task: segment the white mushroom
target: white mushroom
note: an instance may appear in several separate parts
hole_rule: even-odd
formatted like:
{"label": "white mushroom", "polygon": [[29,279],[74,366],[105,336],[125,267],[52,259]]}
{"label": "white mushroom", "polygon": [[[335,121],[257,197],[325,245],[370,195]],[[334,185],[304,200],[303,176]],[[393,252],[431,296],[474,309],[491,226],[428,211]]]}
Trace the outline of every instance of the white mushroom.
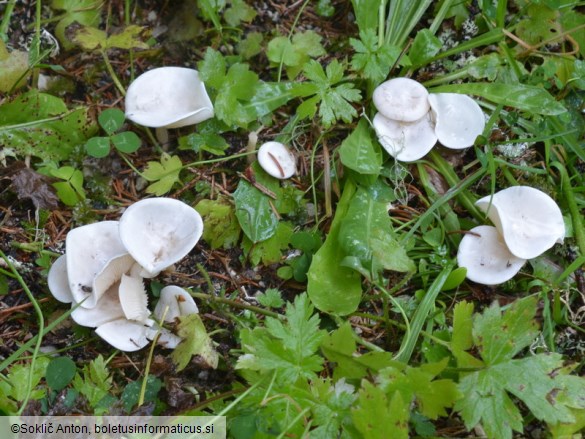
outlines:
{"label": "white mushroom", "polygon": [[440,143],[445,146],[452,149],[461,149],[469,147],[473,145],[477,136],[483,132],[485,125],[485,120],[483,112],[477,103],[467,95],[452,93],[437,93],[435,94],[430,94],[428,98],[435,121],[435,132]]}
{"label": "white mushroom", "polygon": [[258,161],[261,167],[270,175],[279,179],[286,179],[292,177],[296,171],[295,156],[289,151],[285,145],[279,142],[271,141],[263,144],[258,151]]}
{"label": "white mushroom", "polygon": [[380,113],[387,118],[403,122],[413,122],[419,120],[429,112],[429,105],[428,98],[429,94],[425,87],[416,81],[408,78],[394,78],[381,84],[374,90],[372,99],[375,106]]}
{"label": "white mushroom", "polygon": [[148,307],[148,297],[144,285],[142,277],[134,275],[135,276],[122,275],[119,291],[119,301],[123,310],[125,317],[130,320],[138,321],[143,323],[147,321],[150,314]]}
{"label": "white mushroom", "polygon": [[167,286],[162,289],[160,293],[160,298],[154,310],[154,316],[160,320],[164,314],[165,322],[173,322],[178,317],[190,314],[198,313],[198,308],[192,296],[185,290],[177,286]]}
{"label": "white mushroom", "polygon": [[214,116],[213,105],[196,70],[180,67],[161,67],[146,72],[135,79],[128,88],[125,101],[127,118],[138,124],[150,127],[176,128],[201,122]]}
{"label": "white mushroom", "polygon": [[530,259],[538,256],[550,248],[556,243],[561,243],[565,235],[565,228],[562,214],[558,206],[553,199],[543,192],[534,188],[525,186],[514,186],[496,193],[493,197],[487,196],[476,202],[477,206],[487,214],[502,236],[510,252],[519,258]]}
{"label": "white mushroom", "polygon": [[86,299],[81,306],[89,308],[94,307],[101,296],[109,286],[117,280],[108,276],[99,283],[99,289],[96,290],[96,277],[106,269],[107,265],[114,259],[128,254],[120,238],[117,221],[104,221],[75,228],[69,232],[66,239],[67,271],[69,285],[74,301],[79,303]]}
{"label": "white mushroom", "polygon": [[467,269],[467,278],[475,282],[487,285],[494,285],[502,283],[510,279],[517,274],[526,261],[513,255],[508,249],[497,229],[491,226],[482,225],[474,228],[467,234],[463,238],[460,243],[457,256],[458,265]]}
{"label": "white mushroom", "polygon": [[103,339],[111,345],[120,350],[128,352],[136,351],[146,346],[149,342],[147,336],[152,330],[152,329],[140,323],[133,322],[126,319],[118,319],[101,325],[96,329],[96,333]]}
{"label": "white mushroom", "polygon": [[380,143],[389,154],[398,160],[406,162],[411,162],[419,159],[426,155],[433,147],[437,140],[429,113],[425,114],[422,118],[414,122],[409,123],[401,122],[384,117],[381,113],[377,113],[373,120],[373,125]]}
{"label": "white mushroom", "polygon": [[59,301],[65,303],[69,303],[73,302],[73,298],[69,284],[67,273],[67,266],[66,255],[61,255],[52,265],[48,273],[48,278],[47,280],[49,289],[54,297]]}
{"label": "white mushroom", "polygon": [[167,198],[153,198],[139,201],[127,208],[120,220],[120,237],[126,249],[145,270],[140,274],[144,277],[153,277],[187,255],[200,239],[203,231],[203,221],[198,212],[190,206],[178,200]]}

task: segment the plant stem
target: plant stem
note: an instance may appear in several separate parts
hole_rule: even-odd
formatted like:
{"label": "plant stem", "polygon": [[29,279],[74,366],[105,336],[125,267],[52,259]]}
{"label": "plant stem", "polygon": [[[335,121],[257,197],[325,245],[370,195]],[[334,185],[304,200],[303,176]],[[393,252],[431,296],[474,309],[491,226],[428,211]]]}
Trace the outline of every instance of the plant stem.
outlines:
{"label": "plant stem", "polygon": [[115,72],[112,66],[108,56],[106,52],[106,50],[101,50],[100,52],[104,61],[106,68],[114,83],[122,95],[122,96],[126,96],[126,91]]}
{"label": "plant stem", "polygon": [[5,41],[8,39],[6,37],[10,22],[13,11],[16,4],[16,0],[9,0],[5,8],[1,23],[0,24],[0,38]]}
{"label": "plant stem", "polygon": [[240,303],[233,300],[222,297],[212,295],[203,293],[196,293],[192,292],[191,295],[192,296],[199,299],[208,300],[219,303],[226,304],[234,308],[243,309],[247,310],[270,317],[280,319],[284,319],[284,316],[274,312],[266,310],[257,306]]}

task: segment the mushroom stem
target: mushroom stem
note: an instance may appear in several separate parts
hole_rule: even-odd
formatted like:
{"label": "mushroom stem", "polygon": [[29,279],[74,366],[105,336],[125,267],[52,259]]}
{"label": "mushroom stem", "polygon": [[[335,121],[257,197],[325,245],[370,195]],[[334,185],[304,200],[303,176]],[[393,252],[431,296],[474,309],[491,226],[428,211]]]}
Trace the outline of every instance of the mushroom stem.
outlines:
{"label": "mushroom stem", "polygon": [[169,140],[169,136],[167,128],[163,127],[159,127],[155,128],[156,137],[157,141],[161,144],[163,151],[167,152],[168,148]]}

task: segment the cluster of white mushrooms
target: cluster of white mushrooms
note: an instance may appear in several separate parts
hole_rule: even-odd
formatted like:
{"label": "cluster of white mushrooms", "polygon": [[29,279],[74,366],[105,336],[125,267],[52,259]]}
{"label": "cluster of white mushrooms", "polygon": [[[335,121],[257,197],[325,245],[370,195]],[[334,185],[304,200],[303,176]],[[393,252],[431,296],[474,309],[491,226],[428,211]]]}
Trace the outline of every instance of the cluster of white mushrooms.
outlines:
{"label": "cluster of white mushrooms", "polygon": [[376,88],[373,94],[373,102],[378,111],[373,120],[373,125],[380,143],[390,155],[400,161],[411,162],[420,159],[430,151],[438,141],[444,146],[453,149],[462,149],[472,146],[477,136],[481,134],[485,126],[484,114],[478,104],[467,95],[451,93],[441,93],[429,94],[425,87],[416,81],[406,78],[394,78],[383,83]]}
{"label": "cluster of white mushrooms", "polygon": [[159,301],[154,310],[154,320],[148,307],[148,297],[142,279],[155,277],[187,255],[201,237],[203,230],[202,218],[193,208],[182,202],[171,198],[154,198],[138,201],[126,209],[119,221],[104,221],[74,228],[66,236],[66,253],[57,259],[49,271],[48,280],[49,289],[56,299],[62,302],[71,303],[74,309],[71,316],[78,325],[97,328],[96,333],[115,348],[125,351],[134,351],[142,348],[159,333],[158,343],[168,348],[175,348],[182,339],[159,325],[160,321],[173,322],[177,317],[199,312],[192,297],[180,287],[168,286],[162,289]]}
{"label": "cluster of white mushrooms", "polygon": [[501,284],[515,276],[527,260],[537,257],[557,243],[562,243],[565,235],[565,227],[562,214],[558,206],[550,196],[534,188],[525,186],[515,186],[503,190],[491,196],[484,197],[475,203],[485,213],[496,227],[484,225],[477,226],[464,236],[459,246],[457,258],[458,265],[467,269],[467,279],[486,285]]}

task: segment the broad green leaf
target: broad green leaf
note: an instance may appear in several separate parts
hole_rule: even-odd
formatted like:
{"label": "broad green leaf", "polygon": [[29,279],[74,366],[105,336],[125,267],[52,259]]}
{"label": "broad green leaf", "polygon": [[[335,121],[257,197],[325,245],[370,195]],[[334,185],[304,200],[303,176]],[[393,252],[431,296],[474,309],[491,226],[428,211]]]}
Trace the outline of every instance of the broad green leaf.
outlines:
{"label": "broad green leaf", "polygon": [[318,315],[313,313],[313,308],[305,293],[295,297],[294,303],[288,303],[286,310],[286,319],[284,323],[278,319],[270,317],[266,318],[266,327],[257,327],[253,330],[246,329],[241,332],[242,344],[245,354],[238,359],[235,369],[246,369],[270,373],[275,372],[277,381],[281,383],[290,384],[295,383],[299,378],[310,379],[317,379],[316,373],[322,370],[323,359],[315,354],[325,333],[319,327],[320,320]]}
{"label": "broad green leaf", "polygon": [[339,149],[340,158],[342,163],[347,167],[361,174],[378,175],[382,164],[382,156],[378,142],[373,142],[371,137],[369,125],[366,120],[362,118],[354,130],[342,143]]}
{"label": "broad green leaf", "polygon": [[253,265],[257,265],[261,262],[266,265],[267,265],[279,262],[282,258],[282,250],[288,249],[288,245],[293,232],[293,225],[288,222],[282,221],[278,223],[275,233],[269,238],[260,242],[253,243],[246,236],[241,245],[245,253]]}
{"label": "broad green leaf", "polygon": [[103,158],[109,155],[110,149],[110,137],[92,137],[86,142],[85,147],[88,154],[93,157],[98,158]]}
{"label": "broad green leaf", "polygon": [[162,153],[160,162],[151,161],[147,163],[147,168],[143,171],[142,176],[150,182],[154,182],[147,187],[147,192],[160,196],[166,194],[171,190],[173,185],[179,181],[179,175],[182,168],[182,162],[178,156],[171,156],[166,153]]}
{"label": "broad green leaf", "polygon": [[250,122],[268,115],[278,108],[284,105],[294,97],[292,91],[296,85],[290,82],[273,83],[268,82],[261,82],[256,86],[254,94],[248,102],[241,105],[247,114],[251,115]]}
{"label": "broad green leaf", "polygon": [[370,31],[376,34],[378,27],[378,17],[380,5],[380,0],[351,0],[358,27],[360,32]]}
{"label": "broad green leaf", "polygon": [[244,127],[250,122],[256,119],[256,113],[254,107],[245,107],[243,103],[251,100],[255,94],[258,83],[259,85],[258,77],[255,73],[249,70],[249,65],[238,63],[231,66],[228,71],[219,88],[214,105],[216,117],[229,125],[234,125]]}
{"label": "broad green leaf", "polygon": [[236,217],[234,207],[226,197],[221,196],[216,200],[202,200],[194,207],[203,218],[204,226],[202,238],[213,248],[232,248],[237,242],[240,236],[241,230]]}
{"label": "broad green leaf", "polygon": [[140,139],[136,133],[130,131],[118,133],[112,136],[111,140],[114,145],[116,149],[123,153],[129,154],[134,152],[138,150],[141,144]]}
{"label": "broad green leaf", "polygon": [[237,46],[237,51],[243,58],[247,60],[257,55],[262,52],[263,33],[259,32],[252,32],[247,34],[245,39],[240,40]]}
{"label": "broad green leaf", "polygon": [[341,266],[341,262],[345,256],[339,243],[339,233],[343,219],[345,218],[356,189],[352,182],[346,181],[341,199],[337,205],[334,218],[328,235],[324,243],[314,256],[307,276],[308,280],[307,291],[312,302],[321,311],[339,315],[346,315],[355,311],[358,307],[362,294],[360,274],[351,269]]}
{"label": "broad green leaf", "polygon": [[195,152],[206,151],[216,155],[222,156],[225,155],[225,151],[229,146],[226,140],[220,135],[216,133],[193,133],[179,138],[179,149],[192,150]]}
{"label": "broad green leaf", "polygon": [[551,9],[547,6],[543,4],[531,4],[526,9],[526,13],[527,17],[519,22],[514,33],[525,42],[530,45],[536,46],[545,41],[553,41],[563,30],[559,22],[560,13]]}
{"label": "broad green leaf", "polygon": [[274,64],[278,66],[282,63],[287,69],[287,74],[290,79],[294,79],[302,69],[302,66],[312,58],[316,58],[325,54],[325,50],[321,44],[322,37],[317,33],[311,30],[296,33],[291,39],[282,36],[272,39],[268,45],[266,54],[269,60]]}
{"label": "broad green leaf", "polygon": [[89,51],[99,49],[107,49],[107,36],[106,32],[91,26],[83,26],[77,30],[72,38],[72,42],[79,46],[83,49]]}
{"label": "broad green leaf", "polygon": [[425,65],[432,57],[438,53],[442,46],[441,41],[428,29],[423,29],[418,32],[408,53],[409,58],[413,65],[418,66]]}
{"label": "broad green leaf", "polygon": [[108,135],[111,135],[120,129],[124,123],[125,119],[125,115],[124,112],[116,108],[111,108],[105,110],[100,113],[98,117],[98,121],[100,125]]}
{"label": "broad green leaf", "polygon": [[199,74],[201,79],[206,84],[216,89],[220,88],[225,78],[227,65],[224,58],[220,52],[208,47],[205,53],[204,58],[201,62],[198,63]]}
{"label": "broad green leaf", "polygon": [[278,225],[278,220],[271,206],[271,199],[247,181],[243,179],[241,179],[236,190],[233,195],[236,208],[236,216],[242,229],[248,238],[254,243],[263,241],[273,236]]}
{"label": "broad green leaf", "polygon": [[369,274],[368,279],[377,279],[383,270],[390,270],[402,272],[414,271],[415,267],[411,259],[407,256],[406,251],[394,236],[391,222],[387,212],[386,203],[375,200],[372,195],[364,189],[358,189],[351,202],[347,212],[341,223],[339,234],[340,247],[345,255],[356,258],[359,262],[360,272]]}
{"label": "broad green leaf", "polygon": [[453,333],[451,343],[451,348],[454,353],[461,352],[471,349],[473,343],[472,332],[472,316],[474,308],[473,303],[462,301],[455,305],[453,312]]}
{"label": "broad green leaf", "polygon": [[545,89],[539,87],[520,84],[488,83],[466,83],[447,85],[432,88],[430,91],[434,93],[460,93],[480,96],[496,103],[517,108],[532,113],[546,115],[558,115],[567,111],[565,107],[554,99]]}
{"label": "broad green leaf", "polygon": [[241,22],[251,22],[257,15],[256,11],[243,0],[231,0],[231,6],[226,9],[224,13],[224,18],[227,24],[233,27],[237,27]]}
{"label": "broad green leaf", "polygon": [[[140,380],[133,381],[127,384],[122,393],[120,399],[126,412],[130,413],[133,408],[138,404],[143,383],[143,379],[138,379]],[[158,393],[162,387],[162,381],[158,378],[152,375],[149,375],[146,383],[144,398],[144,402],[155,402],[157,398]]]}
{"label": "broad green leaf", "polygon": [[148,49],[149,45],[142,40],[145,28],[135,25],[129,25],[124,27],[121,32],[108,36],[106,43],[106,48],[131,49]]}
{"label": "broad green leaf", "polygon": [[443,285],[441,291],[448,291],[457,287],[462,284],[466,277],[467,271],[466,267],[458,267],[451,272]]}
{"label": "broad green leaf", "polygon": [[364,439],[385,439],[389,437],[399,439],[409,439],[408,429],[409,404],[403,400],[399,392],[395,392],[389,402],[387,396],[384,391],[364,379],[361,390],[360,388],[357,408],[352,408],[352,416],[354,424]]}
{"label": "broad green leaf", "polygon": [[51,360],[47,367],[45,378],[46,376],[47,385],[52,389],[58,392],[65,388],[73,379],[76,373],[76,366],[74,361],[67,357],[56,357]]}
{"label": "broad green leaf", "polygon": [[207,332],[199,314],[191,314],[179,317],[179,322],[177,328],[177,335],[184,339],[175,349],[171,354],[171,357],[176,366],[177,371],[183,370],[190,361],[193,355],[198,355],[203,362],[213,369],[217,368],[219,356],[213,346],[213,342]]}
{"label": "broad green leaf", "polygon": [[86,108],[68,110],[63,100],[51,95],[32,90],[17,97],[13,101],[7,102],[0,106],[0,145],[13,149],[18,156],[28,156],[37,157],[45,161],[61,161],[67,159],[74,147],[84,144],[87,139],[97,132],[97,127],[88,117]]}

